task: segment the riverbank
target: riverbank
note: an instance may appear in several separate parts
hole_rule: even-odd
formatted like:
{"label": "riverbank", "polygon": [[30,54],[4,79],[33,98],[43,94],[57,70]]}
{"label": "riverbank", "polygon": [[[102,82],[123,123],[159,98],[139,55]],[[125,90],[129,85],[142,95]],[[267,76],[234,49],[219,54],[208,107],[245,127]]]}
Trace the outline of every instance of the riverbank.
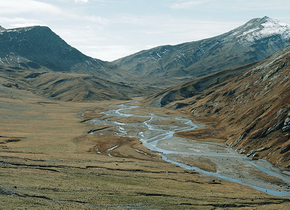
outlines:
{"label": "riverbank", "polygon": [[[245,186],[227,181],[217,183],[200,175],[199,173],[176,166],[166,162],[157,156],[149,157],[146,148],[133,137],[116,137],[116,132],[120,132],[119,128],[94,125],[90,123],[89,119],[105,116],[101,112],[110,110],[116,104],[125,102],[110,101],[91,104],[52,101],[33,95],[22,99],[0,98],[0,112],[1,116],[0,129],[0,169],[0,206],[4,209],[19,209],[23,208],[32,209],[220,209],[225,208],[244,209],[248,208],[267,209],[289,209],[289,199],[269,195]],[[123,156],[133,151],[141,158]],[[102,145],[101,155],[94,149],[98,144]],[[102,135],[91,134],[93,130],[101,129]],[[140,118],[132,118],[135,124],[144,121]],[[123,143],[123,148],[119,150],[114,146],[120,145],[120,139]],[[85,146],[80,144],[79,139],[85,140]],[[105,140],[111,141],[111,145],[104,144]],[[145,132],[145,128],[141,126],[139,130]],[[133,129],[127,133],[134,134]],[[146,108],[138,110],[142,113]]]}
{"label": "riverbank", "polygon": [[[208,122],[208,119],[202,119],[197,121],[199,123],[203,123],[208,125],[191,131],[181,132],[175,134],[175,136],[189,139],[190,142],[196,145],[212,145],[211,149],[204,156],[215,165],[220,167],[214,172],[219,172],[220,175],[229,177],[235,180],[240,180],[243,184],[247,184],[257,186],[259,190],[276,195],[289,197],[290,189],[290,171],[283,171],[282,169],[275,166],[266,160],[262,159],[254,160],[239,154],[225,144],[226,140],[225,136],[228,135],[224,129],[216,129],[213,122]],[[228,150],[225,152],[225,147]],[[196,156],[191,158],[196,159]],[[246,164],[241,164],[242,161]],[[199,160],[199,164],[202,165],[200,162]]]}

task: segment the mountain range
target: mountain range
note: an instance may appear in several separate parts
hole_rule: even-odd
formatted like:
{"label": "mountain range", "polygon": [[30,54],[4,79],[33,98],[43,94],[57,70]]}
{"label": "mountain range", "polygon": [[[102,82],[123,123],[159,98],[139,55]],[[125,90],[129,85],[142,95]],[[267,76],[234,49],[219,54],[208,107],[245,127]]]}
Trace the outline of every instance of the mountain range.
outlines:
{"label": "mountain range", "polygon": [[[53,99],[69,101],[88,101],[114,99],[129,99],[136,96],[143,96],[152,94],[166,87],[206,75],[232,68],[238,68],[237,72],[243,71],[246,67],[238,67],[242,65],[250,65],[254,62],[260,61],[290,44],[290,25],[267,17],[253,19],[241,26],[231,31],[216,37],[182,44],[174,46],[162,46],[131,55],[113,62],[107,62],[87,56],[69,45],[48,27],[38,26],[10,29],[0,28],[0,56],[1,78],[0,92],[7,92],[6,88],[16,88],[33,92]],[[165,101],[163,96],[162,106],[171,100]]]}
{"label": "mountain range", "polygon": [[143,75],[156,77],[164,79],[170,79],[172,83],[177,84],[187,80],[200,77],[216,72],[263,60],[272,54],[282,49],[290,44],[290,24],[275,20],[267,17],[253,19],[239,27],[224,34],[212,38],[180,44],[173,46],[169,45],[161,46],[151,49],[142,51],[119,59],[113,62],[118,66],[131,72],[139,73]]}

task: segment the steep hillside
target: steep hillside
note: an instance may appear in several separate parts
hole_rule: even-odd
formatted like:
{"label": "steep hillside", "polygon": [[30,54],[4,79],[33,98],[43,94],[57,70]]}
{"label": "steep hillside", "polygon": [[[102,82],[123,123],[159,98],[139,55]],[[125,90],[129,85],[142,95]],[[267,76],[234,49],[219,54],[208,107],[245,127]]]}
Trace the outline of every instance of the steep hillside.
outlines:
{"label": "steep hillside", "polygon": [[207,75],[212,73],[262,60],[274,53],[282,49],[290,44],[290,24],[274,20],[268,17],[264,17],[251,20],[245,24],[231,31],[216,37],[203,40],[186,43],[174,46],[162,46],[140,52],[114,61],[119,67],[145,75],[157,77],[161,79],[166,79],[170,78],[177,83],[183,80],[187,80]]}
{"label": "steep hillside", "polygon": [[164,107],[173,102],[175,102],[173,108],[177,109],[190,105],[184,101],[179,103],[175,101],[183,100],[194,96],[198,96],[198,98],[202,98],[211,93],[218,87],[225,86],[228,82],[233,80],[235,76],[239,75],[244,71],[254,66],[256,63],[249,64],[232,69],[230,69],[215,73],[190,81],[174,87],[168,88],[145,99],[144,103],[153,107],[158,107],[156,108]]}
{"label": "steep hillside", "polygon": [[[251,158],[256,159],[264,158],[276,165],[288,170],[290,170],[290,92],[289,80],[290,60],[290,46],[276,53],[267,59],[254,65],[243,72],[236,69],[218,74],[216,74],[186,83],[174,89],[170,89],[168,92],[157,95],[149,100],[154,106],[162,104],[162,100],[167,107],[176,108],[183,107],[182,110],[190,114],[192,118],[198,121],[211,124],[213,126],[203,131],[193,131],[181,134],[193,138],[221,138],[225,140],[227,144],[234,148],[239,152],[246,155]],[[197,90],[196,85],[200,83],[203,84],[203,89]],[[184,89],[188,94],[182,94]],[[166,99],[173,95],[171,100]],[[227,77],[222,75],[232,75]],[[224,80],[220,82],[216,81]]]}

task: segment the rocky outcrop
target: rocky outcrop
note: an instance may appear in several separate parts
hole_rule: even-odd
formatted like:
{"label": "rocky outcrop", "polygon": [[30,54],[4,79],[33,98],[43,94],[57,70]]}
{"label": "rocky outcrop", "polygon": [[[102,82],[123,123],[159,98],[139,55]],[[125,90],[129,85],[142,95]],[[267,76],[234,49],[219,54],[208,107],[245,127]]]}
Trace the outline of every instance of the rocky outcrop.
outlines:
{"label": "rocky outcrop", "polygon": [[283,132],[290,131],[290,112],[289,112],[286,119],[285,120],[282,128]]}

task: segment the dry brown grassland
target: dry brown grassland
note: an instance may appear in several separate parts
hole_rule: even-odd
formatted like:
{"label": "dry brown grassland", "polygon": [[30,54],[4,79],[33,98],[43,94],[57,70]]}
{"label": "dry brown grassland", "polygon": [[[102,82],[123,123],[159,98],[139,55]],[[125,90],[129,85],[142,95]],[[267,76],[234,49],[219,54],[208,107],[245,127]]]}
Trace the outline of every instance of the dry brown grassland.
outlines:
{"label": "dry brown grassland", "polygon": [[[159,155],[147,150],[136,138],[120,137],[108,134],[101,136],[89,134],[91,130],[105,128],[101,126],[96,126],[86,122],[90,119],[103,116],[98,112],[106,110],[106,105],[120,103],[119,101],[107,101],[95,103],[80,103],[53,101],[27,93],[21,92],[18,98],[13,98],[0,95],[0,209],[155,209],[289,209],[290,207],[288,199],[268,195],[244,186],[226,181],[213,182],[214,177],[204,177],[194,171],[190,171],[162,161]],[[113,150],[110,157],[106,151],[117,143],[121,146]],[[159,115],[177,114],[166,111],[158,110]],[[200,160],[206,162],[209,168],[215,167],[207,160]],[[145,112],[147,108],[140,108],[137,112]],[[133,118],[126,120],[139,121],[144,119]],[[135,148],[148,154],[137,153]],[[102,154],[97,153],[96,146]]]}

